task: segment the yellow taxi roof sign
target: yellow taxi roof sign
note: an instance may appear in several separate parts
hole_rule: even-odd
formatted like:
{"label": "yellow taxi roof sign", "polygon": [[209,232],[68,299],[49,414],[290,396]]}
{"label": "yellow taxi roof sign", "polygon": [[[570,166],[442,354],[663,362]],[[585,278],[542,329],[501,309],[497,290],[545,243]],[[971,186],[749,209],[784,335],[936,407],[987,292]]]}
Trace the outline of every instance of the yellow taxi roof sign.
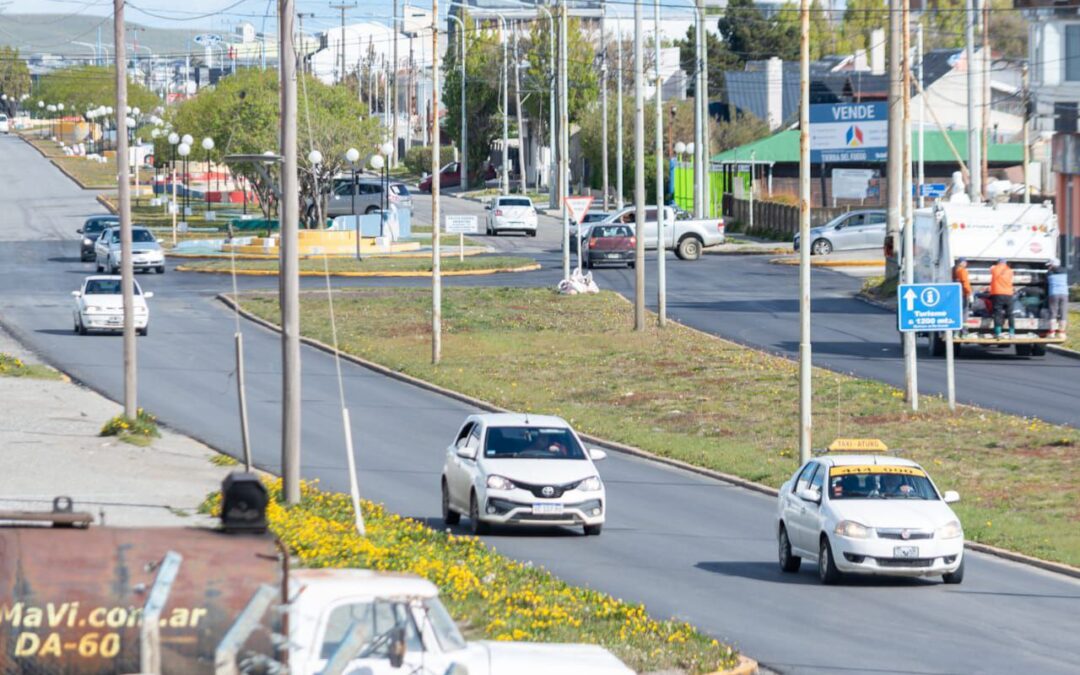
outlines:
{"label": "yellow taxi roof sign", "polygon": [[871,453],[883,453],[888,451],[887,447],[881,439],[861,438],[838,438],[831,443],[826,449],[830,452],[848,452]]}

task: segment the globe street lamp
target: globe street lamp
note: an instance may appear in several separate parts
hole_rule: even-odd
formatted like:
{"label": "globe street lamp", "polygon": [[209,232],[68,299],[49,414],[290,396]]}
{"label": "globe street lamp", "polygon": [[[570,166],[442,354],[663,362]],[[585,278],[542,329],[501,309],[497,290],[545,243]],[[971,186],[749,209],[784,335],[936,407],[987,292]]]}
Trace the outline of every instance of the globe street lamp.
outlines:
{"label": "globe street lamp", "polygon": [[311,167],[314,190],[314,201],[313,205],[316,222],[314,227],[321,228],[324,226],[321,192],[318,188],[318,177],[319,167],[324,159],[320,151],[312,150],[307,154],[307,159]]}
{"label": "globe street lamp", "polygon": [[[382,175],[386,166],[387,162],[381,154],[375,153],[369,160],[371,166]],[[385,211],[388,204],[384,205],[385,187],[385,182],[381,187],[383,188],[380,193],[380,223],[379,234],[380,238],[384,236],[383,225],[385,218]]]}
{"label": "globe street lamp", "polygon": [[184,212],[185,218],[189,213],[189,202],[190,184],[188,170],[188,162],[187,158],[191,151],[191,146],[187,143],[180,143],[177,149],[183,163],[182,174],[182,178],[185,186],[184,191]]}
{"label": "globe street lamp", "polygon": [[356,208],[356,192],[358,191],[357,172],[357,163],[360,157],[359,151],[355,148],[350,147],[345,154],[346,161],[350,164],[351,172],[350,194],[351,206],[356,239],[356,257],[358,261],[361,260],[361,249],[360,245],[361,231]]}
{"label": "globe street lamp", "polygon": [[206,200],[206,211],[208,215],[210,211],[210,174],[211,170],[210,161],[210,153],[215,145],[214,140],[210,137],[206,137],[202,140],[201,144],[206,153],[206,165],[207,169],[206,174],[206,188],[205,192]]}

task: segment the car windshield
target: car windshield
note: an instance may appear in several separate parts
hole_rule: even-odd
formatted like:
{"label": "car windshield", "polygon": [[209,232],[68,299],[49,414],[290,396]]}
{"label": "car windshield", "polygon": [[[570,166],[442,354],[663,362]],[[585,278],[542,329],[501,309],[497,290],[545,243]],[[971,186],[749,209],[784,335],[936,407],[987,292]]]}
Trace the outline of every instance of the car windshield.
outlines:
{"label": "car windshield", "polygon": [[532,207],[533,205],[530,199],[524,198],[500,198],[499,203],[500,206],[513,206]]}
{"label": "car windshield", "polygon": [[88,220],[84,226],[84,234],[99,233],[107,227],[118,225],[117,221],[109,219],[96,219],[94,220]]}
{"label": "car windshield", "polygon": [[[153,243],[157,241],[149,230],[141,229],[133,229],[132,234],[132,239],[133,243]],[[120,232],[118,229],[112,231],[110,241],[110,243],[115,244],[120,243]]]}
{"label": "car windshield", "polygon": [[602,212],[595,213],[587,213],[584,217],[582,222],[585,223],[599,222],[604,220],[608,218],[610,214]]}
{"label": "car windshield", "polygon": [[[121,294],[121,279],[92,279],[86,282],[84,295],[117,295]],[[134,295],[140,295],[141,291],[137,283],[134,287]]]}
{"label": "car windshield", "polygon": [[829,498],[833,500],[866,499],[894,499],[939,500],[938,494],[924,471],[918,467],[906,466],[872,465],[874,466],[834,466],[829,469]]}
{"label": "car windshield", "polygon": [[590,231],[590,237],[595,238],[607,238],[628,237],[633,236],[631,229],[624,225],[594,225]]}
{"label": "car windshield", "polygon": [[570,430],[566,428],[550,427],[490,427],[487,431],[487,436],[484,451],[484,457],[502,459],[518,458],[535,459],[571,459],[578,460],[585,459],[584,451]]}

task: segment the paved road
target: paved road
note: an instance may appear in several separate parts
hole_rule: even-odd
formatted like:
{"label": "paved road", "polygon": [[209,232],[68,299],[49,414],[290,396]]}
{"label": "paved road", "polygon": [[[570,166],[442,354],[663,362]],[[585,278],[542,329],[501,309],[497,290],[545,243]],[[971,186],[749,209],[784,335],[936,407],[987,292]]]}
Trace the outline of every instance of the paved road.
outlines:
{"label": "paved road", "polygon": [[[503,532],[486,538],[504,553],[543,565],[565,579],[646,604],[654,614],[680,616],[780,671],[793,673],[882,672],[931,673],[1002,672],[1076,673],[1080,657],[1075,647],[1080,582],[972,553],[966,583],[960,587],[920,581],[856,581],[841,587],[820,587],[809,569],[794,577],[778,573],[771,530],[772,499],[714,480],[617,454],[601,465],[612,508],[604,536],[586,539],[575,531]],[[234,454],[239,451],[231,353],[233,325],[230,314],[211,298],[223,283],[214,276],[169,274],[139,277],[146,288],[154,291],[152,334],[139,340],[142,403],[172,426]],[[51,241],[52,235],[72,229],[28,211],[24,220],[4,220],[0,240],[26,239],[0,246],[0,318],[24,342],[75,377],[114,398],[121,396],[120,340],[111,336],[77,337],[71,331],[70,292],[90,267],[74,259],[75,240]],[[352,414],[361,485],[365,495],[407,515],[433,521],[438,512],[437,484],[443,448],[469,409],[464,405],[345,364],[345,395]],[[333,363],[328,356],[304,348],[304,475],[336,490],[345,488],[343,441]],[[279,345],[275,334],[244,324],[254,449],[260,467],[277,470],[280,392]],[[94,204],[15,139],[0,139],[0,214],[30,194],[10,189],[14,172],[26,174],[35,189],[70,204],[72,214],[94,211]],[[681,298],[675,312],[691,315],[690,298]],[[614,284],[623,272],[604,274]],[[755,276],[746,285],[766,283]]]}

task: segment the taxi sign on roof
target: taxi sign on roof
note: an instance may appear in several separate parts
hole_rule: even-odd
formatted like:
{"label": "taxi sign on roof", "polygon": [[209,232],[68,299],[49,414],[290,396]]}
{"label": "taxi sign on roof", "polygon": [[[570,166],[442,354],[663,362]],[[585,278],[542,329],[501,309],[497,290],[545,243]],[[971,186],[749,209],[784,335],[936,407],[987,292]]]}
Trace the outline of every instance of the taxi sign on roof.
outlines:
{"label": "taxi sign on roof", "polygon": [[831,443],[827,448],[829,452],[854,452],[881,453],[889,451],[887,447],[880,439],[838,438]]}

